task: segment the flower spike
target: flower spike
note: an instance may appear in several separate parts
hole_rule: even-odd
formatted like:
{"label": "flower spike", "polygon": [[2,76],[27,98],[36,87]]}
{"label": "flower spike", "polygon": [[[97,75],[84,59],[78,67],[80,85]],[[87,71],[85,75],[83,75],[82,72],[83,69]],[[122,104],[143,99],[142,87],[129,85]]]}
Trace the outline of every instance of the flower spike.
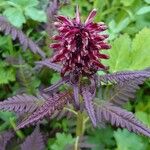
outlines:
{"label": "flower spike", "polygon": [[76,16],[74,19],[70,19],[63,16],[59,16],[57,17],[58,21],[54,23],[56,27],[58,30],[58,35],[56,35],[52,38],[57,42],[52,43],[50,47],[54,49],[55,52],[51,62],[60,63],[63,65],[61,72],[62,77],[63,76],[67,73],[69,74],[75,72],[80,75],[83,76],[90,76],[94,74],[99,70],[106,70],[107,67],[100,63],[101,59],[108,59],[108,56],[101,53],[102,50],[106,49],[106,50],[110,48],[106,41],[105,43],[104,40],[109,36],[104,34],[99,33],[107,29],[107,26],[103,23],[94,23],[93,20],[96,14],[96,9],[93,9],[86,20],[85,23],[81,23],[78,5],[76,8]]}

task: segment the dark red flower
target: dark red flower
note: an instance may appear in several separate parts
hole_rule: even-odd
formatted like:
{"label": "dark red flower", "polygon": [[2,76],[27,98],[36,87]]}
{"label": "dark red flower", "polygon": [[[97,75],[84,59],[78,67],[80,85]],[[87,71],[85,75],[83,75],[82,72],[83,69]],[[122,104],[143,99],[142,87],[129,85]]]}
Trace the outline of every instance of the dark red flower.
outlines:
{"label": "dark red flower", "polygon": [[69,72],[74,72],[74,71],[81,75],[86,76],[87,76],[91,75],[95,73],[99,70],[103,70],[108,68],[99,61],[102,59],[106,59],[110,58],[105,54],[101,54],[101,50],[108,49],[110,48],[110,45],[103,41],[109,36],[105,34],[99,34],[102,32],[106,30],[107,26],[103,23],[102,22],[98,23],[94,23],[93,20],[96,14],[96,10],[94,9],[93,9],[84,23],[81,22],[79,12],[77,7],[76,15],[76,18],[72,19],[72,20],[67,18],[63,16],[59,16],[58,15],[57,20],[58,21],[53,24],[57,27],[59,34],[52,38],[58,42],[51,44],[51,48],[55,49],[55,53],[52,59],[53,62],[60,62],[64,65],[63,66],[61,73],[63,77],[66,72],[71,73]]}

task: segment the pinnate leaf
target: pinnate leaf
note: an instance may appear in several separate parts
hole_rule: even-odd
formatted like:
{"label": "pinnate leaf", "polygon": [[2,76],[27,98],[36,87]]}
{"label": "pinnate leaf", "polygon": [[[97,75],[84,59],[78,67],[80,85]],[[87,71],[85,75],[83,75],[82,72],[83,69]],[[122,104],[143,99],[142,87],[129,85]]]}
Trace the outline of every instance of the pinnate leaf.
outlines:
{"label": "pinnate leaf", "polygon": [[38,47],[38,45],[29,38],[19,29],[15,27],[8,22],[5,17],[1,16],[0,17],[0,31],[4,32],[7,36],[8,34],[11,35],[13,40],[14,40],[18,39],[20,43],[23,47],[24,51],[25,50],[28,48],[34,53],[38,53],[41,57],[45,57],[45,53]]}
{"label": "pinnate leaf", "polygon": [[71,93],[58,93],[60,94],[56,94],[53,96],[46,96],[47,98],[44,104],[40,107],[29,116],[21,121],[21,123],[19,123],[17,128],[19,129],[31,124],[34,124],[38,122],[43,119],[43,118],[47,116],[51,117],[56,111],[56,110],[60,110],[64,108],[64,106],[72,100],[72,98],[70,94]]}
{"label": "pinnate leaf", "polygon": [[26,138],[26,139],[22,145],[21,146],[21,150],[44,150],[45,148],[43,139],[42,135],[39,130],[39,127],[36,127],[32,134]]}
{"label": "pinnate leaf", "polygon": [[21,95],[14,96],[5,100],[2,102],[0,102],[0,110],[10,111],[19,112],[17,113],[21,112],[22,113],[27,112],[31,113],[33,112],[44,103],[44,98],[40,97],[42,98],[34,97],[36,96],[32,96],[25,94]]}
{"label": "pinnate leaf", "polygon": [[11,131],[6,131],[8,132],[1,133],[0,136],[0,150],[6,150],[6,146],[9,141],[14,135]]}
{"label": "pinnate leaf", "polygon": [[98,108],[98,106],[96,106],[97,117],[99,122],[104,121],[111,123],[113,125],[118,126],[116,127],[127,128],[131,133],[131,131],[138,134],[142,134],[148,137],[150,137],[150,129],[142,124],[142,122],[141,122],[134,117],[133,113],[129,112],[110,103],[105,103],[107,104],[104,104]]}
{"label": "pinnate leaf", "polygon": [[82,88],[82,93],[84,101],[84,104],[88,114],[91,120],[94,127],[97,125],[97,121],[95,116],[95,112],[93,104],[92,100],[93,102],[93,97],[89,90],[89,88],[85,87]]}

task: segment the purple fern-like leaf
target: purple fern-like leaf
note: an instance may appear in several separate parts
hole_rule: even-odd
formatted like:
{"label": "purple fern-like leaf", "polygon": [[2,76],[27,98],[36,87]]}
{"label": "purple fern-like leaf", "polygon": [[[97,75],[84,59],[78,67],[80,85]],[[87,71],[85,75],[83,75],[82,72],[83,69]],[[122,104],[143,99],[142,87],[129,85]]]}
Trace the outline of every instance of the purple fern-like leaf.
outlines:
{"label": "purple fern-like leaf", "polygon": [[0,136],[0,150],[6,150],[6,146],[7,144],[14,135],[11,131],[6,131],[8,132],[1,133]]}
{"label": "purple fern-like leaf", "polygon": [[61,72],[62,67],[60,65],[53,63],[52,63],[50,59],[46,59],[42,61],[37,61],[36,64],[42,67],[45,66],[58,72]]}
{"label": "purple fern-like leaf", "polygon": [[49,87],[44,89],[44,92],[48,92],[53,91],[57,89],[62,85],[69,82],[69,78],[70,80],[69,76],[66,76],[64,77],[59,81],[55,84],[54,84]]}
{"label": "purple fern-like leaf", "polygon": [[130,100],[134,99],[136,91],[137,90],[141,87],[137,86],[139,85],[137,81],[133,80],[128,81],[127,83],[127,81],[123,84],[116,85],[110,88],[108,96],[109,101],[114,104],[117,105],[121,106]]}
{"label": "purple fern-like leaf", "polygon": [[86,109],[91,120],[94,127],[96,127],[97,123],[96,116],[95,117],[95,112],[93,104],[93,97],[91,93],[90,92],[88,87],[83,87],[82,89],[82,93],[84,101],[85,109]]}
{"label": "purple fern-like leaf", "polygon": [[22,122],[18,124],[17,128],[19,129],[31,124],[33,124],[40,121],[41,120],[45,117],[47,116],[51,117],[55,112],[56,110],[60,110],[63,109],[63,108],[66,104],[72,100],[72,97],[69,92],[67,93],[63,93],[55,94],[55,95],[48,98],[43,105],[32,114],[28,117],[23,120],[22,121]]}
{"label": "purple fern-like leaf", "polygon": [[107,103],[100,106],[95,105],[96,109],[94,110],[99,111],[96,113],[97,119],[99,122],[104,121],[109,122],[113,125],[118,126],[116,127],[127,128],[131,133],[131,131],[136,133],[138,134],[142,134],[146,136],[150,137],[150,129],[143,125],[142,122],[138,121],[134,116],[133,113],[127,111],[121,108],[117,107],[110,103]]}
{"label": "purple fern-like leaf", "polygon": [[29,38],[19,29],[18,29],[9,23],[5,18],[6,17],[0,16],[0,31],[4,32],[7,36],[8,34],[12,36],[13,40],[18,39],[20,43],[23,47],[23,49],[27,49],[28,48],[34,53],[38,53],[41,57],[45,58],[45,54],[38,46],[38,45]]}
{"label": "purple fern-like leaf", "polygon": [[21,146],[21,150],[44,150],[45,149],[43,137],[39,130],[39,127],[36,127],[32,134],[26,138],[26,139],[22,145]]}
{"label": "purple fern-like leaf", "polygon": [[128,82],[130,79],[130,81],[133,80],[137,82],[138,84],[142,84],[144,81],[146,79],[150,77],[150,72],[148,71],[128,71],[126,72],[119,72],[111,74],[102,75],[98,77],[100,82],[103,82],[108,83],[108,81],[112,83],[115,83],[124,84],[124,82]]}
{"label": "purple fern-like leaf", "polygon": [[31,113],[35,111],[36,109],[42,105],[43,105],[44,101],[45,101],[44,98],[40,97],[31,96],[30,94],[30,96],[26,94],[22,94],[24,95],[20,95],[14,96],[5,100],[2,102],[0,102],[0,110],[11,111],[13,111],[18,113],[22,112],[20,113],[24,113],[26,112]]}

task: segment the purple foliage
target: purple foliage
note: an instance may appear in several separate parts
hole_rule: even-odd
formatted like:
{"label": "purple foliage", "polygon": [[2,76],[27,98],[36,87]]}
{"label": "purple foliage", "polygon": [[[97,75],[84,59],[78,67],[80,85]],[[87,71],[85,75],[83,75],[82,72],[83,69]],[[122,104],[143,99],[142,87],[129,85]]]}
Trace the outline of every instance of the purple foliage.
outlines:
{"label": "purple foliage", "polygon": [[19,112],[24,113],[26,112],[31,113],[33,112],[42,105],[43,105],[44,101],[45,101],[44,98],[40,97],[30,96],[32,95],[22,94],[24,95],[20,95],[14,96],[2,102],[0,102],[0,110],[11,111],[13,111],[19,113]]}
{"label": "purple foliage", "polygon": [[46,59],[42,61],[37,61],[36,64],[42,66],[42,67],[45,66],[58,72],[61,72],[61,68],[63,68],[59,65],[51,62],[50,59]]}
{"label": "purple foliage", "polygon": [[111,88],[109,91],[108,96],[109,94],[108,99],[109,101],[114,104],[117,105],[121,106],[127,102],[131,99],[133,99],[135,96],[136,90],[140,88],[138,85],[138,84],[139,83],[134,80],[126,82],[121,85],[118,85],[118,84],[112,87]]}
{"label": "purple foliage", "polygon": [[148,71],[129,71],[125,72],[119,72],[111,74],[109,74],[98,76],[100,82],[108,83],[108,81],[112,83],[123,84],[126,82],[133,80],[136,81],[137,84],[143,84],[144,80],[149,77],[150,77],[150,72]]}
{"label": "purple foliage", "polygon": [[7,144],[14,135],[11,131],[6,131],[8,132],[1,133],[0,136],[0,150],[6,150],[6,146]]}
{"label": "purple foliage", "polygon": [[146,136],[150,137],[150,129],[145,126],[139,121],[134,117],[133,113],[129,112],[110,103],[107,103],[99,107],[96,104],[95,106],[95,110],[97,111],[96,115],[97,113],[97,118],[99,122],[100,122],[104,121],[109,122],[113,125],[118,126],[116,127],[126,128],[130,131],[132,131],[136,133],[145,135]]}
{"label": "purple foliage", "polygon": [[36,124],[34,123],[38,122],[44,118],[44,117],[49,116],[51,117],[56,111],[56,110],[60,110],[64,108],[64,107],[68,102],[72,100],[72,98],[70,94],[71,93],[58,93],[60,94],[55,94],[55,95],[48,98],[43,105],[28,117],[23,120],[22,121],[22,122],[18,124],[17,128],[19,129],[24,127],[30,124]]}
{"label": "purple foliage", "polygon": [[95,116],[95,112],[93,104],[93,99],[92,95],[89,91],[89,88],[87,87],[83,87],[82,90],[83,100],[84,98],[85,109],[86,109],[91,120],[94,127],[98,126],[97,125],[97,121]]}
{"label": "purple foliage", "polygon": [[38,128],[37,126],[30,136],[27,137],[24,142],[21,146],[21,150],[44,150],[45,149],[43,137],[39,130],[39,126]]}
{"label": "purple foliage", "polygon": [[5,18],[6,17],[0,16],[0,31],[3,31],[7,36],[8,34],[12,36],[13,40],[18,39],[20,43],[23,47],[23,49],[27,49],[28,48],[34,53],[38,53],[41,57],[45,58],[45,54],[38,46],[38,45],[29,38],[19,29],[18,29],[9,23]]}

